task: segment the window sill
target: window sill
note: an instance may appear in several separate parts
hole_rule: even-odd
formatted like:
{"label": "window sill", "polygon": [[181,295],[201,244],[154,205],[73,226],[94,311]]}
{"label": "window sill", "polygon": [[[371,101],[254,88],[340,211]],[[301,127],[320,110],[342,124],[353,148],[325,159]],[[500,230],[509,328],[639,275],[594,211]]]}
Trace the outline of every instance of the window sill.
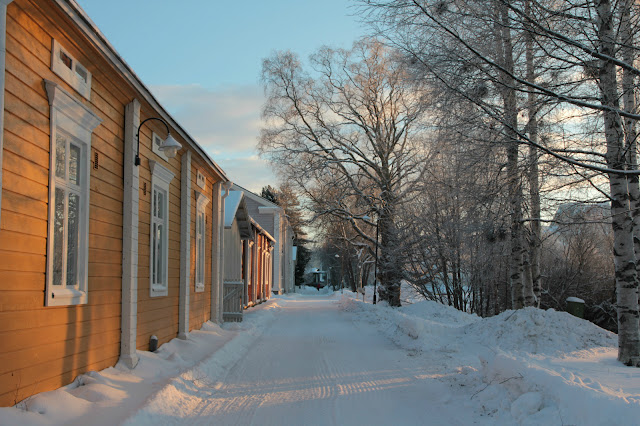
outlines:
{"label": "window sill", "polygon": [[155,285],[151,285],[151,292],[150,296],[153,297],[158,297],[167,296],[168,294],[168,290],[166,286]]}
{"label": "window sill", "polygon": [[79,305],[88,303],[88,297],[87,292],[81,291],[76,289],[66,288],[54,288],[51,292],[50,296],[48,300],[47,306],[56,306]]}

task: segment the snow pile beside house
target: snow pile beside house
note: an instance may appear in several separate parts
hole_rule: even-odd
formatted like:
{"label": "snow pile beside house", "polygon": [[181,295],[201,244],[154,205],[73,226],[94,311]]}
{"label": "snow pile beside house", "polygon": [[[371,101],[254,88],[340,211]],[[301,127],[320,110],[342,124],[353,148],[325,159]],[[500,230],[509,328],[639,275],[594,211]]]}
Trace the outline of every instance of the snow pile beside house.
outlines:
{"label": "snow pile beside house", "polygon": [[441,374],[441,380],[449,383],[453,393],[466,393],[469,406],[474,406],[480,416],[489,416],[499,424],[522,424],[527,425],[558,424],[617,425],[637,424],[640,417],[640,371],[617,363],[617,335],[563,312],[531,308],[505,312],[497,316],[483,319],[431,301],[426,301],[394,309],[381,305],[364,304],[345,297],[340,302],[345,310],[360,313],[363,319],[377,324],[381,332],[413,356],[421,356]]}
{"label": "snow pile beside house", "polygon": [[174,339],[164,344],[155,352],[137,351],[140,361],[133,371],[119,364],[98,372],[94,371],[78,376],[72,384],[53,391],[37,394],[20,403],[15,407],[0,407],[0,425],[43,425],[84,424],[92,426],[122,424],[148,425],[162,423],[167,410],[188,412],[189,406],[172,407],[171,403],[177,399],[188,400],[187,395],[194,401],[205,396],[195,394],[189,395],[195,384],[202,386],[201,381],[211,381],[222,376],[260,334],[262,329],[272,322],[280,308],[276,300],[255,308],[241,323],[228,323],[222,327],[208,321],[200,330],[191,331],[188,340]]}

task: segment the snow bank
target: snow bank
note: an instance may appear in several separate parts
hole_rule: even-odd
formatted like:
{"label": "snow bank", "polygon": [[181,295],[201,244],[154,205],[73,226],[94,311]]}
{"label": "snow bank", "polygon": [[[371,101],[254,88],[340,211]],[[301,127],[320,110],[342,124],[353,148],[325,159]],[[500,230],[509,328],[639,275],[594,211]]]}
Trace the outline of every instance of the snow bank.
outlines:
{"label": "snow bank", "polygon": [[238,355],[247,349],[264,328],[272,322],[279,308],[277,300],[272,300],[246,312],[242,323],[225,323],[222,327],[210,322],[205,323],[201,329],[190,333],[187,340],[174,339],[164,344],[154,353],[137,351],[140,360],[135,369],[131,370],[120,364],[98,372],[94,371],[78,376],[72,384],[53,391],[37,394],[12,407],[0,407],[0,425],[35,425],[90,424],[94,426],[120,424],[154,424],[162,410],[167,408],[170,403],[192,390],[195,384],[201,385],[200,381],[205,381],[209,385],[224,373],[238,359]]}
{"label": "snow bank", "polygon": [[306,296],[321,295],[325,296],[334,292],[333,291],[330,286],[326,286],[318,290],[316,287],[306,286],[301,286],[296,289],[295,293],[288,293],[284,296],[301,295],[308,295]]}
{"label": "snow bank", "polygon": [[401,307],[397,310],[405,314],[424,319],[452,326],[461,326],[477,322],[481,318],[474,314],[471,315],[449,306],[443,305],[437,302],[425,300]]}
{"label": "snow bank", "polygon": [[[558,364],[553,362],[542,362],[526,357],[500,352],[488,360],[482,360],[481,378],[485,385],[477,395],[477,400],[486,406],[500,406],[509,409],[515,420],[522,424],[575,424],[598,425],[626,425],[637,424],[640,413],[640,395],[637,388],[632,395],[620,388],[614,389],[596,380],[582,369],[572,372],[565,368],[558,368]],[[611,365],[615,369],[628,369],[628,367]],[[607,382],[621,385],[610,377]],[[491,392],[483,393],[489,386],[493,388]],[[640,378],[640,374],[633,372],[628,373]]]}
{"label": "snow bank", "polygon": [[509,352],[525,352],[533,354],[539,354],[561,356],[566,353],[600,347],[614,347],[618,344],[616,335],[593,324],[564,312],[558,312],[552,309],[544,310],[533,308],[526,308],[516,311],[506,311],[496,316],[487,318],[466,327],[465,332],[469,337],[479,344]]}
{"label": "snow bank", "polygon": [[431,301],[421,302],[395,309],[382,305],[375,306],[345,295],[340,302],[342,309],[357,313],[366,321],[376,323],[382,333],[412,356],[421,356],[444,381],[449,383],[453,392],[465,392],[480,416],[489,416],[498,424],[520,424],[525,425],[558,424],[619,425],[637,424],[640,417],[640,369],[632,369],[617,362],[617,336],[588,322],[566,313],[532,308],[504,312],[497,316],[483,319]]}

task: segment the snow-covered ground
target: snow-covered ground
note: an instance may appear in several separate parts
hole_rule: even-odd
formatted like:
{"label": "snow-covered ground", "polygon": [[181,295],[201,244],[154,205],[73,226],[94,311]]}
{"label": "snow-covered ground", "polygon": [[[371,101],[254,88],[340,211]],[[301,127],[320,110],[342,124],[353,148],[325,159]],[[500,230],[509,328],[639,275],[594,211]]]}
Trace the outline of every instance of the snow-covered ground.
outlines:
{"label": "snow-covered ground", "polygon": [[157,353],[139,352],[142,360],[133,372],[120,366],[82,375],[70,386],[34,396],[13,408],[0,408],[0,425],[90,424],[94,425],[210,424],[403,425],[408,424],[563,425],[640,425],[640,370],[623,366],[616,361],[616,335],[564,313],[531,309],[509,311],[485,320],[427,300],[395,309],[370,303],[371,294],[366,294],[364,304],[361,295],[303,288],[296,294],[281,296],[245,312],[245,322],[220,326],[207,324],[184,341],[176,339],[160,348]]}

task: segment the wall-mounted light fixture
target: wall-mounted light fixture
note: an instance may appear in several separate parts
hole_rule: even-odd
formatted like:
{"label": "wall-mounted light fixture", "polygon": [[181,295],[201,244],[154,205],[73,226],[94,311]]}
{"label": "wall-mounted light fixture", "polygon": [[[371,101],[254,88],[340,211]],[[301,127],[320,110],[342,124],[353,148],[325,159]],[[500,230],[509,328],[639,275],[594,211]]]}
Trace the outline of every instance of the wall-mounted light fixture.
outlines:
{"label": "wall-mounted light fixture", "polygon": [[160,118],[152,117],[144,120],[139,126],[137,132],[137,151],[134,164],[139,167],[140,163],[140,159],[139,155],[140,151],[140,130],[143,124],[151,120],[157,120],[163,123],[167,131],[168,136],[158,148],[163,151],[168,158],[174,158],[177,154],[178,150],[183,146],[172,137],[168,126],[166,122]]}

